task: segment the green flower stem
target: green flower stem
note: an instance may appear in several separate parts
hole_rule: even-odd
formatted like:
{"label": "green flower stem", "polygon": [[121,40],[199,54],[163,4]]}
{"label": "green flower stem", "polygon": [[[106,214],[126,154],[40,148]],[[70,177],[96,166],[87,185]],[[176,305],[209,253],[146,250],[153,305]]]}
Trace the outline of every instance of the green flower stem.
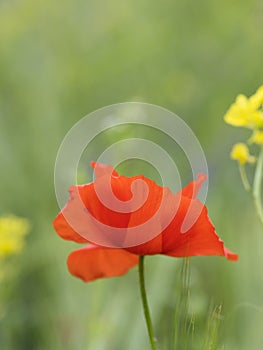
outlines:
{"label": "green flower stem", "polygon": [[157,350],[156,343],[154,336],[152,323],[150,315],[149,307],[148,305],[146,291],[145,287],[144,268],[144,256],[140,256],[139,261],[139,272],[140,288],[142,301],[144,313],[146,321],[151,348],[153,350]]}
{"label": "green flower stem", "polygon": [[240,164],[239,165],[239,170],[242,182],[244,187],[247,192],[250,192],[251,189],[250,186],[247,176],[246,171],[244,165]]}
{"label": "green flower stem", "polygon": [[257,212],[257,213],[262,224],[263,224],[263,211],[261,197],[261,184],[262,180],[263,160],[263,147],[262,145],[261,150],[258,159],[256,168],[255,173],[254,181],[253,186],[253,196],[255,205]]}

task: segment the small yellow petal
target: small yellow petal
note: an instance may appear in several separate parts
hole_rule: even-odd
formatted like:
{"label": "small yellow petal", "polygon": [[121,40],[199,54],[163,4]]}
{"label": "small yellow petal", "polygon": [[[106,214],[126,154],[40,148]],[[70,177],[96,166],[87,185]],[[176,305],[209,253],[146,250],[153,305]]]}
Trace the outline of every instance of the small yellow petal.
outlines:
{"label": "small yellow petal", "polygon": [[248,147],[243,143],[238,143],[233,146],[231,153],[231,158],[238,161],[241,165],[244,165],[246,163],[254,163],[256,159],[256,158],[250,155],[249,152]]}
{"label": "small yellow petal", "polygon": [[244,95],[243,94],[239,94],[236,98],[235,104],[241,107],[246,107],[248,103],[248,98]]}
{"label": "small yellow petal", "polygon": [[253,105],[254,108],[257,109],[261,107],[263,103],[263,85],[259,87],[254,95],[252,95],[249,99],[250,104]]}
{"label": "small yellow petal", "polygon": [[256,130],[256,132],[255,130],[252,136],[249,140],[250,143],[261,144],[263,144],[263,131]]}

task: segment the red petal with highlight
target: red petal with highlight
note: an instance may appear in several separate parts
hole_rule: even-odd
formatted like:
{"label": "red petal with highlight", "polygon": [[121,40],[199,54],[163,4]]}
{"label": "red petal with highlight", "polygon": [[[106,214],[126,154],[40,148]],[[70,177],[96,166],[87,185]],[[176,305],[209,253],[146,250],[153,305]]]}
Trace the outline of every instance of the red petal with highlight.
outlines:
{"label": "red petal with highlight", "polygon": [[76,232],[68,223],[65,218],[62,211],[57,216],[53,222],[53,226],[60,237],[64,238],[62,239],[70,240],[74,241],[78,243],[87,243],[87,240]]}
{"label": "red petal with highlight", "polygon": [[187,186],[182,189],[182,195],[189,198],[196,198],[199,192],[201,187],[202,187],[203,183],[207,178],[207,176],[203,174],[198,174],[197,179],[198,180],[191,181]]}
{"label": "red petal with highlight", "polygon": [[122,249],[100,247],[95,245],[89,245],[71,253],[68,258],[68,267],[71,274],[75,276],[80,278],[86,282],[96,280],[94,279],[109,277],[120,276],[124,274],[133,267],[138,264],[139,257],[133,254],[129,253]]}
{"label": "red petal with highlight", "polygon": [[[164,254],[167,255],[176,257],[205,256],[213,255],[224,256],[230,260],[237,260],[237,256],[226,249],[223,242],[215,232],[215,229],[208,216],[206,207],[202,203],[197,200],[196,201],[195,205],[203,207],[200,215],[192,227],[186,233],[181,233],[177,226],[181,221],[177,215],[174,220],[171,226],[163,233],[164,243]],[[190,200],[185,198],[184,199],[180,209],[184,212],[190,204]]]}

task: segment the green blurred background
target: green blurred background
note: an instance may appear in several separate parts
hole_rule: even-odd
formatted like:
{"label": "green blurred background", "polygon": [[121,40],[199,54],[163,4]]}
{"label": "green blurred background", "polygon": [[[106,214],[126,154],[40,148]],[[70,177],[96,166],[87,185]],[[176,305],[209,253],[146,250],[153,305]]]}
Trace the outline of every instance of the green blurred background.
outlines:
{"label": "green blurred background", "polygon": [[[0,193],[0,214],[11,213],[30,219],[32,227],[24,252],[14,260],[15,277],[1,285],[1,301],[6,311],[0,322],[0,349],[7,350],[18,349],[33,350],[60,349],[119,350],[148,349],[148,341],[140,302],[136,267],[123,277],[86,284],[70,275],[66,267],[67,254],[78,245],[61,240],[52,229],[52,221],[58,211],[53,185],[53,169],[58,148],[67,131],[86,114],[106,105],[128,101],[140,101],[160,105],[176,113],[186,121],[200,140],[208,161],[210,176],[210,184],[207,202],[209,212],[218,232],[229,248],[240,254],[240,262],[232,263],[217,257],[191,258],[191,307],[195,315],[195,341],[190,349],[202,349],[202,341],[206,333],[206,321],[211,303],[215,305],[223,304],[218,349],[261,350],[263,342],[263,280],[262,265],[263,231],[259,224],[249,197],[243,190],[236,165],[228,158],[232,143],[248,138],[247,132],[226,126],[222,118],[229,105],[238,93],[252,94],[263,81],[262,65],[263,49],[263,3],[259,0],[243,1],[179,0],[152,1],[148,0],[107,1],[67,0],[62,1],[0,0],[0,150],[1,170]],[[181,260],[157,256],[146,259],[146,277],[154,323],[161,349],[173,349],[168,340],[173,332],[172,320],[177,296]]]}

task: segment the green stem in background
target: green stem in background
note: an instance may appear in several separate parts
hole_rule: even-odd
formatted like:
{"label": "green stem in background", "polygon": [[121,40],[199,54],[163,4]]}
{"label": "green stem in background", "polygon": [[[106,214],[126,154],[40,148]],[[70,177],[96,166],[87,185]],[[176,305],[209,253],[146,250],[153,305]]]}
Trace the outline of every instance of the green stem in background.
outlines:
{"label": "green stem in background", "polygon": [[242,182],[244,187],[247,192],[250,192],[251,188],[247,177],[246,171],[244,165],[239,164],[239,170]]}
{"label": "green stem in background", "polygon": [[144,313],[146,321],[151,348],[153,350],[157,350],[156,343],[154,336],[152,323],[150,315],[146,292],[145,286],[144,269],[144,256],[140,256],[139,261],[139,272],[140,288],[142,301]]}
{"label": "green stem in background", "polygon": [[257,213],[262,224],[263,224],[263,211],[261,197],[261,184],[262,180],[263,160],[263,147],[262,145],[258,159],[256,168],[255,173],[254,181],[253,186],[253,196],[256,209]]}

